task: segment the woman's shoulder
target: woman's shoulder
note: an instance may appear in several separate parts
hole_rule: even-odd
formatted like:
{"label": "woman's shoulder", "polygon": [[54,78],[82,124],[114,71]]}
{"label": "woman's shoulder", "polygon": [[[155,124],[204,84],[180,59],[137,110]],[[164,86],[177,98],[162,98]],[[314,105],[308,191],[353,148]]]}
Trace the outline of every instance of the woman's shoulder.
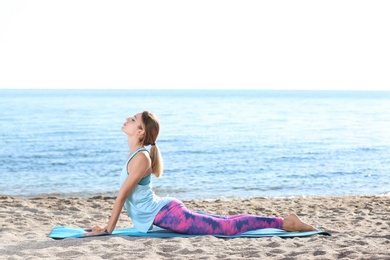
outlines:
{"label": "woman's shoulder", "polygon": [[131,162],[133,162],[135,164],[146,164],[150,165],[151,163],[151,159],[149,154],[148,151],[144,150],[140,150],[132,159]]}

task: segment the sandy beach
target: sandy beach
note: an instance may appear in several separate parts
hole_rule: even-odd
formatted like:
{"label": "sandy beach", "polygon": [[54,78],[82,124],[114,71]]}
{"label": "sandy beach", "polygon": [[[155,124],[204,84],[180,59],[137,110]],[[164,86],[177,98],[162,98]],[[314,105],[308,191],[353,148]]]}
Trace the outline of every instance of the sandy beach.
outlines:
{"label": "sandy beach", "polygon": [[[223,215],[243,213],[269,215],[281,215],[288,212],[296,212],[303,220],[332,233],[332,236],[315,235],[311,237],[282,239],[278,237],[222,239],[210,236],[190,238],[171,238],[167,239],[153,238],[117,237],[113,236],[76,239],[54,240],[47,237],[53,227],[59,225],[78,227],[87,227],[97,224],[106,224],[115,198],[101,196],[85,199],[76,198],[62,199],[51,197],[44,197],[29,199],[22,199],[3,196],[0,200],[0,259],[119,259],[276,259],[390,259],[390,196],[315,197],[301,198],[264,198],[201,200],[184,201],[188,208]],[[116,227],[131,227],[132,223],[124,210]]]}

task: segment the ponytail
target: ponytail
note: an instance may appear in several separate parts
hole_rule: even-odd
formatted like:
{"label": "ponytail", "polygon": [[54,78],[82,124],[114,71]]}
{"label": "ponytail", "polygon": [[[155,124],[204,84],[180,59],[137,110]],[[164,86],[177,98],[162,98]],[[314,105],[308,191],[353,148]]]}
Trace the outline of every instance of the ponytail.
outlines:
{"label": "ponytail", "polygon": [[161,177],[161,176],[163,172],[163,162],[161,154],[159,149],[157,145],[156,146],[155,144],[151,146],[150,150],[151,164],[152,168],[152,172],[156,178]]}

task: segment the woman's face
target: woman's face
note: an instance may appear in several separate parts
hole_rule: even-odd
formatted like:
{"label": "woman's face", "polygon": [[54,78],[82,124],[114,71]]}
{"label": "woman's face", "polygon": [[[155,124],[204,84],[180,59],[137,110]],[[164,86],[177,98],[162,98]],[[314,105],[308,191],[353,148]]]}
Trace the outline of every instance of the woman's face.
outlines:
{"label": "woman's face", "polygon": [[140,134],[142,130],[141,129],[141,123],[142,117],[141,119],[142,114],[140,112],[132,117],[126,118],[126,122],[123,125],[121,129],[124,132],[129,135],[131,135]]}

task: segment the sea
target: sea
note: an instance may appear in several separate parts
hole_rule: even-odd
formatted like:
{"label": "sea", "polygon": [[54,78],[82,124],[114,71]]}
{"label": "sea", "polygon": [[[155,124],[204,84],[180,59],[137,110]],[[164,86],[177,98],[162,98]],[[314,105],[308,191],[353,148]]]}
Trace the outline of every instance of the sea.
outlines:
{"label": "sea", "polygon": [[70,197],[115,196],[120,188],[119,176],[129,154],[126,135],[120,130],[126,118],[144,110],[152,111],[159,119],[161,128],[157,142],[164,160],[164,175],[160,178],[152,178],[153,189],[158,196],[171,196],[180,199],[207,199],[226,198],[379,195],[390,196],[390,91],[295,91],[235,90],[13,90],[2,89],[0,93],[0,195],[28,198],[43,196]]}

